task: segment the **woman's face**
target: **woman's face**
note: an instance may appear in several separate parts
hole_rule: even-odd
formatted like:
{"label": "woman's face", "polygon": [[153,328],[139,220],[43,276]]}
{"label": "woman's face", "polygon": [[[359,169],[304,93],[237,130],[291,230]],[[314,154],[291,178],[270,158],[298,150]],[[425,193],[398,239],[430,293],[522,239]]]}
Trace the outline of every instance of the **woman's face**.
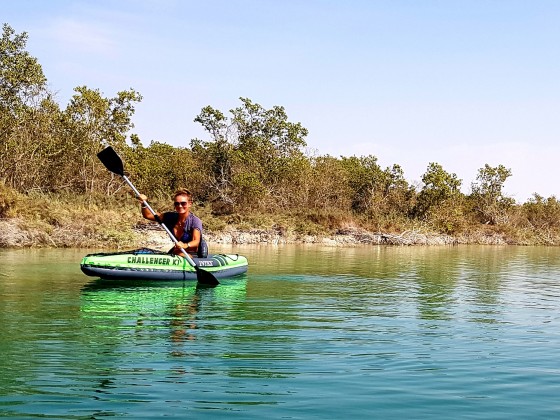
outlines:
{"label": "woman's face", "polygon": [[192,204],[189,200],[188,196],[184,195],[177,195],[174,199],[174,207],[176,211],[180,214],[186,213],[190,211],[191,205]]}

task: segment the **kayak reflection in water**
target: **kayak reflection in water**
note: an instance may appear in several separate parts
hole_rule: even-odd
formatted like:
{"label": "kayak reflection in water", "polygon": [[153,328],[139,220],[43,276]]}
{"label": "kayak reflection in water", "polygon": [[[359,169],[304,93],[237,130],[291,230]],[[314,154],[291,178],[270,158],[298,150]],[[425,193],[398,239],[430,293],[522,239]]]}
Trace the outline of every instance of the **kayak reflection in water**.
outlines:
{"label": "kayak reflection in water", "polygon": [[175,211],[171,212],[157,212],[155,216],[150,212],[148,207],[142,203],[147,202],[147,197],[143,194],[139,194],[138,198],[141,203],[142,216],[146,219],[164,224],[175,237],[178,242],[170,251],[177,255],[181,255],[183,249],[202,258],[206,257],[208,253],[207,245],[202,238],[203,229],[201,220],[191,212],[192,202],[192,193],[186,189],[179,189],[174,193],[173,200]]}

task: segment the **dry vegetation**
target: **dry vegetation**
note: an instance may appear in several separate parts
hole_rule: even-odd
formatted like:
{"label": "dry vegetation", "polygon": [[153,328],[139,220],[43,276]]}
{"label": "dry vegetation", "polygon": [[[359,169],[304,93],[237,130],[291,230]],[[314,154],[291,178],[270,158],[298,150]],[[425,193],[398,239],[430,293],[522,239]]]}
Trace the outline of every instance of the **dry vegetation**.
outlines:
{"label": "dry vegetation", "polygon": [[95,155],[106,146],[112,146],[124,160],[126,171],[140,191],[147,194],[155,208],[165,210],[175,189],[186,186],[196,197],[196,212],[204,222],[207,238],[211,241],[280,243],[321,241],[326,243],[348,245],[359,243],[412,244],[494,243],[560,245],[560,202],[554,197],[545,198],[536,194],[526,203],[518,204],[502,193],[503,185],[513,173],[502,165],[481,167],[468,195],[461,192],[462,181],[436,163],[429,164],[419,186],[409,185],[398,163],[383,169],[375,156],[349,157],[310,155],[305,152],[307,129],[300,123],[290,122],[283,106],[266,109],[246,98],[227,115],[207,105],[195,119],[206,130],[206,139],[192,139],[188,148],[152,141],[147,147],[131,130],[135,104],[143,98],[131,88],[107,99],[99,90],[79,86],[65,108],[59,105],[50,91],[40,64],[26,50],[27,34],[18,34],[5,23],[0,43],[0,246],[127,247],[144,243],[155,234],[140,217],[137,204],[122,180],[105,169]]}
{"label": "dry vegetation", "polygon": [[[353,246],[359,244],[416,245],[488,244],[560,245],[560,236],[556,230],[483,225],[452,235],[435,231],[429,223],[411,222],[406,225],[394,226],[389,230],[381,230],[363,220],[353,219],[347,215],[311,212],[294,215],[284,214],[214,215],[210,208],[198,204],[194,212],[204,220],[206,238],[211,243],[263,243],[272,244],[312,242],[335,246]],[[145,246],[167,247],[170,241],[157,225],[142,219],[136,200],[129,194],[114,196],[93,195],[83,196],[32,193],[28,195],[21,194],[0,184],[0,206],[2,213],[0,220],[0,247],[70,247],[118,249]],[[168,200],[156,199],[151,203],[158,209],[169,210]]]}

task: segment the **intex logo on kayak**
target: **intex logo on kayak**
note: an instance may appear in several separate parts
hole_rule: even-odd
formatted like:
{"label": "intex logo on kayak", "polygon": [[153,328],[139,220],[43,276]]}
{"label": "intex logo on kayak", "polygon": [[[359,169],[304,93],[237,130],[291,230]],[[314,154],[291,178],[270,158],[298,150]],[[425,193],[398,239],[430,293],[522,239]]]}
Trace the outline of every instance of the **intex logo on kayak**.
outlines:
{"label": "intex logo on kayak", "polygon": [[172,259],[164,257],[154,257],[134,256],[130,256],[127,260],[128,263],[135,264],[141,264],[164,265],[181,265],[181,258],[174,258]]}
{"label": "intex logo on kayak", "polygon": [[210,260],[211,261],[207,261],[199,260],[199,266],[213,266],[213,262]]}

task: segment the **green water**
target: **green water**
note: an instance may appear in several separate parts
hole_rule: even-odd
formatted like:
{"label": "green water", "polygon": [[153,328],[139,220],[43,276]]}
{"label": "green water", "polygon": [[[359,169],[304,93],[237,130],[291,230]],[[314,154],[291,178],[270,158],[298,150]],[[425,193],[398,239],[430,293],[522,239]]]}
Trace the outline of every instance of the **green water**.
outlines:
{"label": "green water", "polygon": [[347,249],[312,246],[214,247],[213,251],[241,253],[250,259],[249,273],[213,289],[196,290],[194,283],[109,284],[83,275],[78,267],[85,250],[0,250],[0,417],[75,419],[128,418],[260,418],[319,419],[366,418],[472,418],[477,419],[556,418],[560,417],[560,249],[531,247],[364,247]]}

